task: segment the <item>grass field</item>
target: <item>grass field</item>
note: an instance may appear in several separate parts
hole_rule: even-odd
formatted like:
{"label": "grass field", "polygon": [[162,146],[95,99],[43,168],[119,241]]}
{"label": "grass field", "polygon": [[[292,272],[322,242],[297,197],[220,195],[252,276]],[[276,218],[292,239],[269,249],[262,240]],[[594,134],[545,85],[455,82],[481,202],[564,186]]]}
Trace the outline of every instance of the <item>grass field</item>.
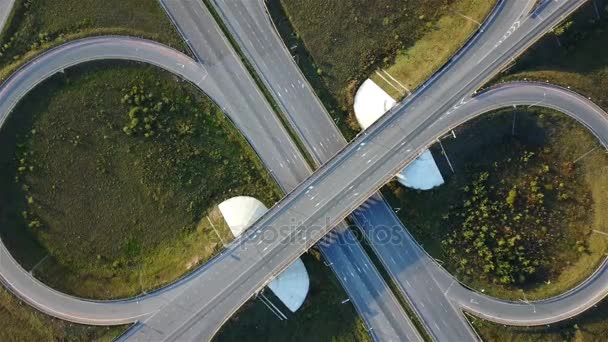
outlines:
{"label": "grass field", "polygon": [[328,267],[323,264],[322,257],[315,251],[311,251],[302,257],[310,277],[311,284],[308,297],[303,305],[296,313],[290,313],[270,291],[265,291],[265,295],[272,300],[275,305],[279,306],[282,312],[288,316],[288,320],[281,321],[258,299],[254,299],[247,303],[220,331],[216,337],[215,341],[241,341],[245,340],[260,341],[371,341],[362,321],[356,313],[351,303],[341,303],[347,296],[335,276]]}
{"label": "grass field", "polygon": [[109,62],[82,66],[55,77],[30,93],[12,114],[2,132],[0,173],[3,191],[1,200],[3,237],[19,261],[28,269],[37,264],[34,274],[60,290],[87,298],[114,298],[134,295],[174,280],[221,249],[221,243],[210,225],[212,221],[221,222],[221,216],[213,214],[213,206],[234,195],[252,195],[270,206],[281,196],[278,189],[250,147],[215,105],[187,83],[179,83],[173,76],[149,66]]}
{"label": "grass field", "polygon": [[132,0],[126,1],[110,0],[106,1],[90,0],[47,0],[43,1],[23,0],[16,0],[13,16],[4,33],[0,38],[0,67],[7,70],[0,70],[0,79],[7,77],[9,73],[17,68],[20,64],[47,49],[69,40],[91,36],[112,34],[136,36],[158,41],[183,51],[187,51],[185,43],[181,39],[174,27],[156,0]]}
{"label": "grass field", "polygon": [[[359,84],[365,79],[373,75],[375,70],[395,64],[393,72],[398,73],[408,82],[418,82],[448,60],[450,54],[462,45],[478,25],[461,15],[482,20],[495,2],[494,0],[460,0],[454,1],[434,0],[426,2],[386,0],[369,2],[358,0],[328,2],[324,1],[272,0],[269,4],[274,19],[288,47],[292,50],[299,65],[347,139],[351,139],[359,129],[352,111],[354,96]],[[415,75],[410,73],[411,69],[416,69]]]}
{"label": "grass field", "polygon": [[[526,80],[545,81],[567,87],[589,97],[599,106],[608,112],[608,96],[605,91],[608,86],[606,78],[608,71],[608,38],[605,33],[608,28],[608,1],[603,0],[589,3],[580,10],[568,21],[572,21],[572,25],[562,36],[548,35],[523,56],[514,67],[501,77],[499,81]],[[607,218],[602,214],[608,212],[606,193],[608,193],[608,183],[602,177],[590,180],[594,195],[593,199],[597,208],[594,212],[594,227],[606,227]],[[593,262],[583,262],[574,272],[574,276],[580,276],[591,271]],[[606,243],[602,239],[592,239],[595,244]],[[573,137],[572,141],[580,142],[580,138]],[[599,153],[594,153],[592,157],[597,158]]]}
{"label": "grass field", "polygon": [[[434,73],[453,56],[456,51],[463,45],[485,19],[496,3],[496,0],[458,0],[450,4],[448,10],[433,24],[432,29],[427,32],[410,47],[398,51],[394,60],[381,68],[378,72],[371,75],[372,80],[380,86],[395,99],[399,99],[408,94],[403,89],[402,85],[411,91],[417,87]],[[388,76],[384,72],[395,78],[398,82],[394,81]]]}
{"label": "grass field", "polygon": [[[457,139],[447,139],[442,142],[456,172],[451,174],[439,147],[435,145],[432,149],[447,183],[431,191],[418,191],[405,188],[393,182],[382,190],[393,206],[403,208],[397,213],[414,236],[432,256],[443,261],[446,268],[455,274],[458,266],[453,260],[448,258],[441,242],[451,236],[450,222],[445,222],[446,215],[457,211],[464,198],[462,190],[481,169],[491,171],[493,181],[503,180],[510,184],[512,176],[518,174],[511,166],[504,169],[505,174],[493,169],[494,162],[510,157],[522,150],[537,151],[549,151],[548,155],[554,160],[551,167],[559,170],[564,163],[573,161],[600,144],[584,127],[569,118],[544,111],[537,113],[518,112],[515,127],[516,139],[511,138],[513,113],[509,111],[501,114],[486,115],[456,130]],[[547,204],[561,216],[560,223],[564,224],[556,234],[563,234],[550,249],[554,253],[550,256],[547,276],[525,286],[503,286],[495,284],[480,271],[471,270],[473,275],[458,274],[463,281],[472,287],[500,297],[518,299],[524,296],[520,288],[524,288],[526,299],[543,298],[558,294],[574,286],[594,270],[608,248],[608,241],[596,233],[591,234],[593,229],[604,231],[606,216],[605,206],[608,202],[608,174],[604,171],[608,161],[608,157],[598,149],[576,163],[573,174],[567,178],[569,183],[565,186],[573,192],[571,199],[576,198],[575,202],[552,204],[547,196]],[[587,245],[588,252],[576,253],[577,241]],[[582,199],[589,196],[592,201],[592,208]],[[547,286],[543,281],[551,282]]]}

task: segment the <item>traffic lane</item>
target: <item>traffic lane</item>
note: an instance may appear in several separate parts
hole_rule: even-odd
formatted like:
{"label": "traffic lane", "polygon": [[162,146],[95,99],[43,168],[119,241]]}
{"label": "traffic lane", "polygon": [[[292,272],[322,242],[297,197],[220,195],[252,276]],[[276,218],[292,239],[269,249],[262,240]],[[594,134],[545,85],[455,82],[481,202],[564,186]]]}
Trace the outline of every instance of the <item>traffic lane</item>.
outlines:
{"label": "traffic lane", "polygon": [[402,226],[393,211],[380,196],[376,195],[370,199],[353,213],[360,228],[382,261],[391,276],[434,340],[441,341],[453,339],[464,341],[478,340],[478,338],[461,311],[453,306],[445,295],[443,289],[439,287],[430,271],[436,266],[421,249],[417,243]]}
{"label": "traffic lane", "polygon": [[250,62],[256,70],[264,83],[271,91],[275,99],[286,115],[290,123],[296,130],[304,141],[307,148],[314,157],[316,162],[320,164],[338,152],[346,143],[333,121],[317,97],[291,56],[277,32],[266,10],[265,4],[261,1],[237,1],[211,0],[212,3]]}
{"label": "traffic lane", "polygon": [[452,59],[452,61],[460,59],[459,63],[479,64],[489,52],[495,49],[511,35],[516,30],[521,26],[521,22],[531,15],[530,11],[537,0],[522,0],[506,1],[502,0],[497,3],[495,10],[483,24],[480,28],[479,34],[475,36],[459,54]]}
{"label": "traffic lane", "polygon": [[368,331],[374,340],[391,341],[405,340],[412,341],[422,341],[422,339],[409,319],[404,320],[406,314],[366,254],[360,252],[362,248],[356,238],[343,222],[335,228],[320,241],[317,245],[330,264],[335,273],[353,301],[360,304],[355,306],[368,327],[372,328]]}

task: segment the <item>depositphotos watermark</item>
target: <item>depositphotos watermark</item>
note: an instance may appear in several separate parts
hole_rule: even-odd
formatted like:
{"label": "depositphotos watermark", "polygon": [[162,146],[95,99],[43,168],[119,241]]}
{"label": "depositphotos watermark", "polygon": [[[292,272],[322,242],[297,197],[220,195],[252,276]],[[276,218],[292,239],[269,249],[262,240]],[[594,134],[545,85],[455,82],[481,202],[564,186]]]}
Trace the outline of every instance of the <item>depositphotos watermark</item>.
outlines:
{"label": "depositphotos watermark", "polygon": [[322,224],[317,223],[312,224],[292,219],[290,224],[277,226],[273,225],[269,225],[260,227],[255,225],[248,230],[247,234],[247,238],[234,241],[244,246],[249,246],[253,245],[264,246],[279,244],[300,245],[310,247],[316,244],[323,246],[327,246],[335,244],[346,245],[354,245],[359,243],[359,240],[363,238],[371,242],[375,245],[401,245],[408,238],[402,225],[375,225],[368,222],[358,222],[361,229],[353,225],[346,226],[343,222],[338,223],[335,228],[335,221],[330,218],[325,218]]}

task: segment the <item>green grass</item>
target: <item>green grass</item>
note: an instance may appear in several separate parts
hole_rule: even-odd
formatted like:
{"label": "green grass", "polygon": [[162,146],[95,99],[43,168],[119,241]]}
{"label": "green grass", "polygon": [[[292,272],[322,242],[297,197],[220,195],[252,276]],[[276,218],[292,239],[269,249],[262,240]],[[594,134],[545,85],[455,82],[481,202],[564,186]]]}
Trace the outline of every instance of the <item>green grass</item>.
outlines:
{"label": "green grass", "polygon": [[[589,3],[573,16],[573,24],[564,34],[559,37],[561,46],[556,41],[555,36],[549,35],[521,58],[513,68],[507,74],[502,77],[501,81],[522,80],[529,80],[544,81],[570,88],[590,98],[604,110],[608,110],[608,97],[604,91],[608,85],[606,78],[608,71],[608,38],[605,33],[608,28],[608,1],[595,1],[600,17],[598,21],[593,3]],[[593,214],[593,225],[599,230],[604,231],[608,221],[604,214],[608,211],[608,200],[605,195],[608,191],[608,182],[604,179],[605,168],[597,168],[589,166],[587,171],[595,173],[598,177],[589,177],[589,183],[593,191],[593,200],[596,208]],[[579,278],[593,270],[594,260],[582,260],[576,268],[572,269],[572,278]],[[604,155],[600,149],[584,160],[590,165]],[[596,246],[603,246],[606,242],[601,236],[597,235],[590,242]],[[576,146],[566,143],[562,146],[566,150],[571,150]],[[578,143],[582,141],[581,137],[572,136],[571,140]]]}
{"label": "green grass", "polygon": [[[110,62],[85,65],[55,77],[30,93],[12,114],[2,132],[0,173],[3,191],[1,199],[3,237],[19,261],[28,269],[50,254],[35,270],[35,275],[62,291],[89,298],[112,298],[129,296],[166,284],[212,256],[222,247],[207,217],[217,220],[212,211],[216,204],[234,195],[251,195],[271,206],[281,195],[251,148],[216,106],[206,97],[187,83],[178,83],[174,76],[150,66]],[[132,105],[120,102],[130,90],[137,86],[149,102],[140,101],[142,107],[153,107],[147,103],[165,102],[164,107],[151,124],[156,133],[152,138],[144,138],[143,117],[139,118],[142,131],[127,135],[122,129],[132,121],[128,114]]]}
{"label": "green grass", "polygon": [[291,22],[324,75],[324,79],[332,92],[337,95],[342,95],[346,84],[351,80],[365,77],[378,63],[382,63],[384,57],[389,57],[399,49],[412,44],[426,30],[434,25],[434,21],[447,9],[447,2],[436,0],[422,3],[415,1],[400,1],[384,0],[369,2],[354,0],[346,0],[337,2],[281,0]]}
{"label": "green grass", "polygon": [[138,0],[124,1],[112,0],[106,1],[86,0],[82,1],[74,0],[52,0],[46,1],[16,0],[10,19],[0,37],[0,81],[4,80],[25,63],[49,49],[69,41],[92,36],[107,35],[122,35],[133,36],[155,40],[185,52],[189,51],[157,0]]}
{"label": "green grass", "polygon": [[216,341],[362,341],[371,341],[362,321],[358,316],[351,302],[344,304],[340,303],[348,297],[335,277],[329,267],[325,266],[319,253],[313,250],[302,257],[310,277],[310,289],[308,297],[303,305],[296,313],[290,313],[270,291],[265,291],[265,295],[288,316],[288,320],[281,321],[258,299],[253,299],[244,305],[231,320],[226,323],[215,338]]}
{"label": "green grass", "polygon": [[[457,50],[467,41],[485,19],[496,3],[496,0],[458,0],[450,4],[448,9],[436,22],[430,30],[417,40],[412,46],[399,51],[394,61],[386,65],[382,68],[410,91],[418,87],[452,57]],[[370,78],[394,98],[399,99],[407,94],[400,85],[384,74],[382,78],[375,72]]]}
{"label": "green grass", "polygon": [[[405,188],[393,182],[382,190],[392,206],[402,208],[397,214],[416,238],[432,256],[442,261],[447,269],[456,274],[457,266],[453,259],[448,259],[441,241],[452,235],[451,223],[445,221],[445,214],[456,212],[463,199],[462,190],[480,170],[492,170],[492,176],[507,180],[511,179],[499,170],[494,171],[490,165],[510,156],[518,149],[537,149],[549,148],[556,168],[576,159],[600,143],[582,126],[567,117],[542,111],[542,118],[536,113],[518,112],[515,129],[517,137],[516,142],[522,146],[518,148],[510,142],[513,114],[509,111],[501,114],[487,115],[477,119],[456,130],[457,139],[444,140],[443,144],[456,171],[452,175],[437,145],[432,148],[446,181],[441,187],[428,191],[419,191]],[[524,286],[526,298],[531,299],[544,298],[561,293],[577,284],[592,272],[603,257],[608,247],[608,241],[591,229],[605,231],[603,223],[606,218],[605,206],[608,200],[605,195],[608,190],[608,174],[604,171],[608,158],[599,148],[576,163],[574,174],[569,185],[577,202],[553,207],[557,215],[563,215],[563,227],[556,227],[563,235],[552,248],[554,261],[549,260],[549,271],[546,277],[538,279],[536,283]],[[459,278],[472,287],[500,297],[518,299],[524,297],[519,287],[494,285],[489,277],[484,277],[483,271],[472,269],[473,275],[458,274]],[[587,241],[589,253],[576,254],[577,240]],[[588,208],[581,199],[591,195],[592,207]],[[547,286],[545,280],[551,282]]]}
{"label": "green grass", "polygon": [[154,0],[136,0],[124,1],[110,0],[106,1],[86,0],[48,0],[44,1],[16,0],[13,15],[3,37],[0,60],[0,65],[6,64],[14,60],[18,60],[20,56],[31,50],[35,50],[67,35],[73,34],[98,35],[100,31],[121,33],[153,39],[184,51],[185,45],[158,2]]}

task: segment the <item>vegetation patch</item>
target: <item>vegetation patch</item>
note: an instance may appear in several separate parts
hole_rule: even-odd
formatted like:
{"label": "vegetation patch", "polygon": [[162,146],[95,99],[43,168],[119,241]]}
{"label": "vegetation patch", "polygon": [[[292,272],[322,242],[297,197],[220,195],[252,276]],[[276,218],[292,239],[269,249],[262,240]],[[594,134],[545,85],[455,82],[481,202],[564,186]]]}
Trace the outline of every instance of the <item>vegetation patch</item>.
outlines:
{"label": "vegetation patch", "polygon": [[56,42],[66,41],[66,37],[80,37],[112,33],[142,37],[155,40],[184,51],[186,50],[185,45],[158,2],[154,0],[133,0],[127,1],[109,0],[105,1],[89,0],[48,0],[44,1],[22,0],[16,0],[10,22],[0,38],[0,66],[9,64],[19,60],[30,51],[34,51],[52,46]]}
{"label": "vegetation patch", "polygon": [[604,232],[606,219],[604,207],[607,203],[608,175],[605,171],[608,159],[595,137],[581,125],[566,116],[545,110],[529,111],[509,111],[486,115],[470,122],[456,131],[457,138],[442,141],[455,171],[452,175],[438,145],[432,148],[447,183],[431,191],[419,191],[405,188],[393,182],[382,190],[394,207],[402,208],[397,214],[415,237],[433,257],[441,261],[446,268],[471,287],[500,297],[514,299],[537,299],[559,294],[576,285],[590,274],[597,267],[608,247],[608,243],[599,232]]}
{"label": "vegetation patch", "polygon": [[[547,36],[526,53],[506,74],[501,76],[497,81],[526,80],[544,81],[570,88],[591,98],[593,102],[608,110],[608,98],[605,91],[608,86],[606,75],[608,71],[608,37],[606,33],[608,22],[608,2],[604,0],[596,0],[589,3],[583,7],[571,18],[560,25],[561,29]],[[569,320],[548,326],[532,327],[513,327],[496,324],[473,317],[470,320],[484,341],[556,341],[604,341],[608,333],[608,302],[604,299],[600,304],[584,313]],[[605,171],[595,173],[599,177],[591,185],[599,191],[593,191],[595,225],[605,227],[607,221],[603,214],[608,208],[603,206],[601,201],[608,192],[605,178],[601,176]],[[597,234],[590,239],[590,245],[606,243],[605,236]],[[592,158],[598,158],[598,154],[592,152]],[[587,258],[586,253],[581,258]],[[601,192],[603,196],[596,196]]]}
{"label": "vegetation patch", "polygon": [[456,53],[478,29],[495,5],[497,0],[458,0],[450,3],[448,10],[440,16],[431,29],[423,35],[411,46],[398,51],[394,60],[381,66],[385,70],[371,75],[372,80],[385,90],[391,96],[397,100],[408,94],[404,87],[411,91],[416,88],[430,77]]}
{"label": "vegetation patch", "polygon": [[[469,167],[484,170],[473,173],[471,182],[462,188],[463,202],[451,207],[443,218],[450,233],[442,242],[446,255],[459,273],[488,279],[492,283],[507,285],[536,283],[560,273],[562,265],[577,257],[571,253],[559,253],[560,244],[573,245],[572,251],[583,253],[587,251],[585,236],[564,227],[576,226],[585,217],[579,217],[591,203],[590,193],[576,190],[575,166],[571,161],[560,165],[555,161],[555,157],[550,148],[528,151],[517,145],[509,144],[511,153],[494,162],[488,170],[473,163]],[[580,197],[574,198],[575,193]]]}
{"label": "vegetation patch", "polygon": [[348,81],[365,77],[387,58],[386,62],[397,51],[410,45],[425,31],[432,27],[434,23],[448,8],[448,1],[434,0],[423,3],[416,1],[403,1],[383,0],[371,2],[358,0],[348,0],[336,2],[329,2],[317,0],[305,1],[281,0],[291,22],[316,62],[319,74],[324,75],[324,79],[334,94],[341,96]]}
{"label": "vegetation patch", "polygon": [[34,275],[60,290],[88,298],[112,298],[130,296],[158,287],[177,278],[215,254],[231,236],[219,214],[213,211],[215,204],[235,195],[251,195],[271,206],[280,196],[280,192],[250,147],[217,107],[194,87],[155,67],[124,63],[91,63],[69,70],[38,87],[21,102],[2,129],[1,144],[0,180],[2,189],[0,202],[3,237],[14,255],[28,269],[35,267]]}

